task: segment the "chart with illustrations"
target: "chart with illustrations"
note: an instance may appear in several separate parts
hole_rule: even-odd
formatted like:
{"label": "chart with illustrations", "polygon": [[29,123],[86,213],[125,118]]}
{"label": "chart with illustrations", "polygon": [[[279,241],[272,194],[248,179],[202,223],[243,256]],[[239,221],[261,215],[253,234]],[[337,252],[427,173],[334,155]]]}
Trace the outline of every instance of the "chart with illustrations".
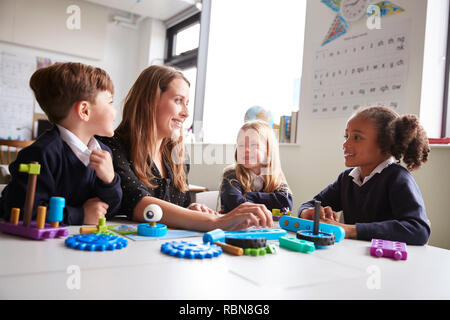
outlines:
{"label": "chart with illustrations", "polygon": [[36,69],[36,62],[35,57],[31,56],[22,55],[6,52],[0,52],[0,110],[1,114],[0,119],[0,138],[6,139],[10,138],[15,139],[29,140],[32,136],[32,124],[34,105],[34,101],[32,92],[28,85],[29,79],[32,74]]}
{"label": "chart with illustrations", "polygon": [[312,89],[312,104],[310,109],[312,117],[316,118],[347,116],[359,107],[374,104],[381,104],[391,107],[401,113],[408,73],[409,46],[408,45],[410,24],[406,22],[399,24],[392,25],[381,30],[368,30],[359,34],[344,38],[338,44],[317,50],[313,56]]}

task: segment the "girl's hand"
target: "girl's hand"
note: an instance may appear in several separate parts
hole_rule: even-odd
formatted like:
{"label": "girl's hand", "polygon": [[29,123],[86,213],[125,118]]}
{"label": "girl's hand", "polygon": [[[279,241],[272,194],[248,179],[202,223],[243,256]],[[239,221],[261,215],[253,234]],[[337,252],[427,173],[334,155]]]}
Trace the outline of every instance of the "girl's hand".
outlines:
{"label": "girl's hand", "polygon": [[97,177],[107,184],[111,184],[114,179],[115,174],[111,156],[109,152],[105,150],[93,150],[90,156],[90,160],[89,165],[96,173]]}
{"label": "girl's hand", "polygon": [[202,204],[196,203],[192,203],[188,206],[187,210],[188,209],[195,211],[199,211],[203,213],[213,214],[214,215],[218,215],[218,213],[213,210]]}
{"label": "girl's hand", "polygon": [[[336,222],[338,222],[338,216],[336,212],[332,210],[333,209],[329,206],[323,207],[321,205],[320,210],[320,219],[327,219],[332,220]],[[314,213],[315,209],[313,208],[310,208],[303,210],[300,215],[300,218],[311,220],[315,219],[314,218]]]}
{"label": "girl's hand", "polygon": [[321,222],[325,223],[339,226],[343,228],[345,232],[345,238],[348,239],[356,239],[357,237],[357,230],[355,225],[343,224],[336,221],[332,219],[321,219]]}
{"label": "girl's hand", "polygon": [[273,223],[272,214],[263,204],[257,204],[245,202],[226,214],[222,215],[218,218],[217,228],[220,228],[224,230],[239,230],[248,228],[253,226],[266,228],[267,227],[273,227]]}

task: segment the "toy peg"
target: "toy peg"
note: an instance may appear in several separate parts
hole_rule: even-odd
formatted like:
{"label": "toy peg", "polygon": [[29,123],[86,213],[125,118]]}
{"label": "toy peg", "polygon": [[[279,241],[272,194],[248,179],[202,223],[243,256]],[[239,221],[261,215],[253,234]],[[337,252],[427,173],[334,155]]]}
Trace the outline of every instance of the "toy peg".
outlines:
{"label": "toy peg", "polygon": [[30,226],[32,217],[33,205],[34,205],[35,193],[37,181],[37,177],[40,173],[40,164],[34,161],[29,164],[19,164],[19,172],[24,172],[29,174],[27,185],[27,190],[24,208],[23,225],[26,226]]}
{"label": "toy peg", "polygon": [[38,206],[37,210],[36,227],[36,228],[41,229],[43,229],[45,226],[45,221],[46,217],[47,207],[43,206]]}
{"label": "toy peg", "polygon": [[53,228],[55,228],[59,226],[59,222],[63,220],[63,210],[65,206],[65,198],[61,197],[51,197],[50,199],[48,220]]}
{"label": "toy peg", "polygon": [[233,255],[240,256],[244,254],[244,250],[242,248],[224,243],[220,242],[216,242],[213,244],[220,246],[224,252],[226,252]]}
{"label": "toy peg", "polygon": [[80,227],[79,231],[81,235],[82,234],[90,234],[94,233],[103,234],[111,234],[106,225],[106,218],[102,217],[104,218],[99,218],[98,223],[98,225],[94,227],[93,226],[85,227]]}
{"label": "toy peg", "polygon": [[314,214],[314,215],[313,234],[316,235],[319,233],[320,217],[320,212],[321,202],[316,200],[314,202],[315,207]]}
{"label": "toy peg", "polygon": [[96,227],[80,227],[79,233],[82,234],[90,234],[94,233],[98,231],[98,227],[94,226]]}
{"label": "toy peg", "polygon": [[20,213],[20,209],[18,208],[12,208],[11,211],[10,219],[10,223],[16,225],[18,224]]}

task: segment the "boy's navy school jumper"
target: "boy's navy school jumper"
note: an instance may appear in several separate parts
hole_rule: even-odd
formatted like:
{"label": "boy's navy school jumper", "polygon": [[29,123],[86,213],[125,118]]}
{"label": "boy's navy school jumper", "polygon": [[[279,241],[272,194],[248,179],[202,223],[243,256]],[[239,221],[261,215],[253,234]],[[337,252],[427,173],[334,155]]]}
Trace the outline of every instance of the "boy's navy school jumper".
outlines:
{"label": "boy's navy school jumper", "polygon": [[[67,144],[61,139],[58,127],[54,126],[39,137],[35,143],[19,152],[16,160],[10,164],[11,181],[4,189],[0,198],[0,216],[9,219],[11,208],[17,207],[21,209],[21,220],[23,215],[23,211],[27,188],[28,174],[19,172],[19,165],[23,163],[27,164],[36,160],[41,166],[40,173],[37,178],[36,192],[33,210],[33,219],[36,218],[37,206],[48,206],[51,196],[65,197],[64,219],[63,223],[69,225],[82,225],[84,220],[84,212],[83,205],[88,199],[97,197],[109,205],[106,215],[107,219],[116,214],[122,198],[122,192],[119,176],[116,172],[113,182],[108,185],[97,177],[95,171],[81,162]],[[98,140],[101,148],[111,153],[110,149]]]}
{"label": "boy's navy school jumper", "polygon": [[270,193],[260,192],[246,192],[244,198],[244,190],[241,184],[237,180],[235,170],[233,169],[225,172],[221,185],[220,190],[221,205],[223,206],[223,213],[227,213],[243,203],[248,202],[259,204],[264,204],[269,211],[273,209],[280,209],[288,207],[291,212],[293,206],[293,202],[292,195],[286,190],[288,185],[283,185],[286,189],[282,188]]}
{"label": "boy's navy school jumper", "polygon": [[311,200],[302,204],[298,212],[299,216],[304,209],[314,207],[314,200],[321,201],[322,207],[329,206],[336,212],[343,211],[344,224],[355,224],[357,231],[357,239],[363,240],[380,239],[403,242],[413,245],[423,245],[427,243],[431,232],[429,222],[426,215],[425,206],[419,189],[412,175],[401,165],[393,163],[375,175],[362,186],[358,186],[349,175],[352,169],[346,170],[340,174],[336,181],[328,186]]}

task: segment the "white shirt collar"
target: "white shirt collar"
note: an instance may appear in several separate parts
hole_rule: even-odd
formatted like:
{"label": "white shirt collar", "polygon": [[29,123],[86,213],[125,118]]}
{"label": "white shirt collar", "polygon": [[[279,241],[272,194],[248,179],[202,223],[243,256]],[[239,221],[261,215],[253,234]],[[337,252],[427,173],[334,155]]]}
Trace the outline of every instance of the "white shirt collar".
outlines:
{"label": "white shirt collar", "polygon": [[370,174],[370,175],[366,176],[362,182],[361,183],[360,167],[355,167],[349,174],[349,176],[353,177],[353,182],[359,186],[361,187],[363,185],[368,181],[377,173],[381,173],[384,169],[396,161],[394,159],[393,157],[389,157],[388,159],[380,163]]}
{"label": "white shirt collar", "polygon": [[251,169],[250,172],[252,179],[252,185],[255,191],[256,192],[260,192],[263,190],[264,186],[264,180],[262,176],[260,175],[256,175]]}
{"label": "white shirt collar", "polygon": [[59,130],[61,138],[64,142],[66,142],[71,149],[80,161],[86,166],[88,166],[89,162],[90,155],[93,150],[102,150],[97,140],[93,136],[89,141],[87,146],[74,134],[69,130],[57,124],[56,125]]}

